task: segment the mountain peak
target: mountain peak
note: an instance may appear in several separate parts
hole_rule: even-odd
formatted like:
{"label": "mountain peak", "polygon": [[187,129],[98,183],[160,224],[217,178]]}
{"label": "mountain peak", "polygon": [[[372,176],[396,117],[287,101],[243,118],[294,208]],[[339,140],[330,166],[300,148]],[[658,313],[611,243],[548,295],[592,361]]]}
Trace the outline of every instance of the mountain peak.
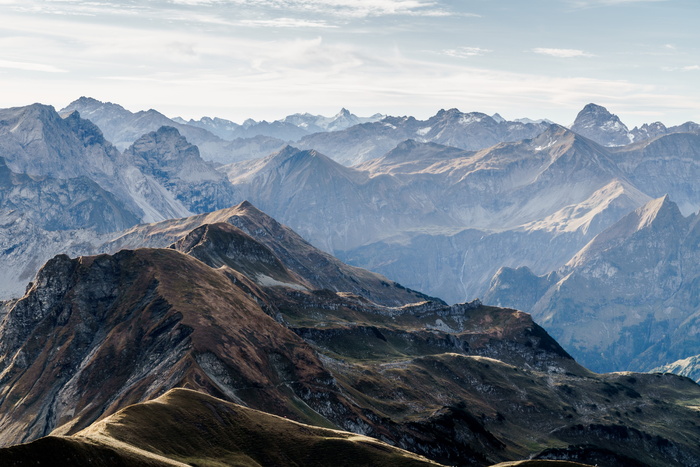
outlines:
{"label": "mountain peak", "polygon": [[609,250],[614,248],[636,235],[677,235],[672,233],[686,229],[689,222],[682,214],[676,203],[670,200],[668,195],[650,201],[633,211],[599,234],[568,262],[567,266],[576,267]]}
{"label": "mountain peak", "polygon": [[632,142],[632,138],[628,129],[615,114],[610,113],[605,107],[596,104],[590,103],[583,108],[577,116],[571,130],[604,146],[621,146],[626,145]]}
{"label": "mountain peak", "polygon": [[639,219],[638,226],[638,230],[653,225],[660,220],[664,223],[668,220],[674,218],[678,219],[683,217],[676,203],[670,200],[668,193],[662,197],[650,201],[635,211]]}

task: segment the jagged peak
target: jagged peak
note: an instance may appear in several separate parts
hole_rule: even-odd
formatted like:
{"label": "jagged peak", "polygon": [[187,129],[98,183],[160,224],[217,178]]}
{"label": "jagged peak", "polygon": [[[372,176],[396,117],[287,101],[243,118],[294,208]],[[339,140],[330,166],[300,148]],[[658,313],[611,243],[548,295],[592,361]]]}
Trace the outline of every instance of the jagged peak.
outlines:
{"label": "jagged peak", "polygon": [[77,99],[69,104],[69,106],[74,104],[87,105],[103,104],[105,103],[101,101],[94,98],[85,96],[82,96]]}
{"label": "jagged peak", "polygon": [[664,223],[667,218],[674,218],[678,219],[683,217],[676,203],[670,200],[668,193],[662,197],[650,201],[636,210],[635,212],[639,219],[637,226],[638,230],[651,226],[660,219],[664,219]]}
{"label": "jagged peak", "polygon": [[184,136],[182,136],[178,130],[171,126],[165,125],[160,127],[155,131],[146,133],[139,137],[126,151],[132,153],[137,152],[145,145],[151,145],[154,141],[156,145],[164,143],[176,143],[180,141],[196,149],[196,146],[190,145]]}
{"label": "jagged peak", "polygon": [[244,212],[252,218],[263,218],[267,220],[272,220],[274,219],[255,206],[248,200],[244,200],[244,201],[235,206],[224,211]]}
{"label": "jagged peak", "polygon": [[44,122],[49,120],[58,121],[62,119],[53,106],[39,103],[34,103],[26,106],[10,108],[5,110],[14,114],[21,119],[22,118],[35,118]]}
{"label": "jagged peak", "polygon": [[178,129],[172,126],[164,125],[154,132],[158,136],[162,137],[177,138],[182,137]]}
{"label": "jagged peak", "polygon": [[106,101],[101,101],[97,99],[90,97],[82,96],[75,100],[66,106],[65,109],[69,109],[77,107],[84,108],[92,108],[104,106],[107,106],[124,111],[127,111],[121,105],[114,103]]}
{"label": "jagged peak", "polygon": [[592,113],[590,112],[608,114],[612,115],[608,110],[606,107],[594,103],[590,103],[586,105],[583,108],[580,113]]}
{"label": "jagged peak", "polygon": [[[584,136],[589,137],[595,136],[592,132],[597,126],[601,130],[611,135],[618,134],[618,138],[626,138],[629,131],[626,125],[622,123],[618,116],[609,112],[607,108],[590,102],[578,114],[571,128],[573,131],[582,132]],[[616,143],[623,142],[618,139]]]}
{"label": "jagged peak", "polygon": [[669,195],[651,200],[627,215],[599,234],[581,250],[567,263],[566,268],[570,269],[577,267],[599,253],[620,244],[639,232],[661,229],[675,229],[687,227],[687,223],[675,202],[671,201]]}
{"label": "jagged peak", "polygon": [[284,160],[300,152],[300,149],[289,144],[286,144],[276,152],[270,155],[271,160]]}

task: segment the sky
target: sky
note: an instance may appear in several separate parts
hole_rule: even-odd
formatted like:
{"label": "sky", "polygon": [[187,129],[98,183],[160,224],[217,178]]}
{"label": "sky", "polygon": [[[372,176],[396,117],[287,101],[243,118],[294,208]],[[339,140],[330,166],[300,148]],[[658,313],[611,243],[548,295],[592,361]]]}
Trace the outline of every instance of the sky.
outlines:
{"label": "sky", "polygon": [[606,107],[630,127],[660,120],[668,125],[700,120],[700,2],[693,0],[150,0],[142,1],[0,0],[0,108],[42,102],[60,109],[82,95],[119,104],[132,111],[155,109],[171,117],[196,118],[204,116],[226,118],[240,123],[247,118],[274,120],[299,111],[331,116],[344,107],[363,117],[378,113],[428,118],[442,108],[501,114],[504,118],[547,118],[567,126],[589,101]]}

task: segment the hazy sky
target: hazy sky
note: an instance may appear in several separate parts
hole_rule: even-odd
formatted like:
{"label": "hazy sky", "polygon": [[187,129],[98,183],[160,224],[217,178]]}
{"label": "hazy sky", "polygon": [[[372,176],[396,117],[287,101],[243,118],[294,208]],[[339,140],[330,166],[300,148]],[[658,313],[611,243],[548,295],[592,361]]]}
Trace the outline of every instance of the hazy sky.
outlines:
{"label": "hazy sky", "polygon": [[120,104],[132,111],[154,108],[172,117],[218,116],[240,122],[247,117],[273,120],[298,111],[332,115],[344,106],[360,116],[381,113],[427,118],[441,108],[500,113],[507,118],[548,118],[567,125],[587,102],[596,102],[617,114],[630,126],[658,120],[671,124],[700,120],[700,2],[696,0],[149,0],[144,1],[0,0],[0,108],[42,102],[60,108],[82,95]]}

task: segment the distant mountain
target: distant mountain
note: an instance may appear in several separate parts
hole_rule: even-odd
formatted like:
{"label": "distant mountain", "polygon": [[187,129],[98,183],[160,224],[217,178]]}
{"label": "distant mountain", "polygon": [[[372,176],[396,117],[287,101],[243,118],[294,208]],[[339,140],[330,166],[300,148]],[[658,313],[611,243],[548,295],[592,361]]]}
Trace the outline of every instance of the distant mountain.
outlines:
{"label": "distant mountain", "polygon": [[[493,279],[491,288],[484,298],[489,303],[518,307],[530,312],[582,362],[598,372],[624,369],[649,370],[666,363],[700,353],[700,346],[694,329],[699,325],[696,311],[699,304],[697,286],[700,277],[698,244],[700,240],[697,215],[683,217],[677,206],[667,196],[649,202],[602,232],[561,269],[545,277],[538,277],[528,271],[514,272],[504,267]],[[527,288],[529,294],[519,294]]]}
{"label": "distant mountain", "polygon": [[109,102],[102,102],[92,98],[81,97],[64,108],[59,112],[65,114],[77,111],[85,118],[90,120],[99,127],[107,139],[122,151],[127,148],[137,139],[144,134],[154,131],[163,126],[170,126],[176,128],[195,144],[219,140],[216,136],[204,130],[180,124],[168,118],[155,110],[141,111],[134,113],[117,104]]}
{"label": "distant mountain", "polygon": [[266,137],[284,141],[295,141],[308,134],[343,130],[358,124],[377,121],[385,117],[381,114],[377,114],[370,117],[362,118],[351,113],[344,107],[339,113],[332,117],[327,117],[305,113],[298,113],[272,122],[247,120],[241,125],[225,119],[204,117],[199,120],[172,119],[180,123],[205,129],[225,140],[233,141],[239,139],[249,139],[259,137]]}
{"label": "distant mountain", "polygon": [[37,104],[25,107],[0,110],[0,144],[3,154],[0,163],[0,259],[6,267],[0,270],[0,299],[20,296],[27,283],[43,263],[60,252],[75,254],[88,252],[102,241],[100,236],[125,229],[138,223],[188,216],[195,212],[206,212],[239,203],[230,182],[211,165],[200,158],[197,148],[189,143],[173,128],[162,128],[139,139],[130,149],[121,153],[105,139],[97,126],[74,111],[63,118],[51,107]]}
{"label": "distant mountain", "polygon": [[617,115],[612,114],[604,107],[592,103],[587,105],[580,111],[571,127],[571,130],[583,136],[593,140],[605,146],[623,146],[632,142],[629,129],[620,120]]}
{"label": "distant mountain", "polygon": [[638,143],[646,141],[650,141],[662,136],[679,133],[700,133],[700,125],[693,122],[688,122],[682,125],[667,127],[662,122],[656,122],[649,124],[644,124],[640,127],[636,127],[631,130],[620,120],[618,116],[611,113],[604,107],[592,103],[587,105],[580,111],[571,127],[571,130],[604,146],[611,147],[627,146],[632,143]]}
{"label": "distant mountain", "polygon": [[[122,456],[156,462],[211,462],[229,454],[272,462],[273,456],[301,456],[293,443],[317,443],[334,436],[374,447],[375,456],[420,460],[364,438],[348,438],[250,411],[255,408],[296,420],[372,436],[446,465],[485,465],[533,457],[562,459],[601,458],[608,465],[680,466],[700,462],[696,414],[690,405],[700,397],[700,386],[681,376],[622,373],[597,376],[579,365],[525,313],[472,303],[449,306],[433,301],[383,307],[351,292],[314,288],[319,269],[288,269],[292,258],[310,258],[308,245],[298,250],[284,238],[265,230],[275,222],[255,214],[247,204],[230,220],[239,221],[266,242],[287,244],[284,256],[230,223],[204,224],[185,232],[168,248],[145,248],[71,259],[61,254],[45,264],[23,298],[11,304],[0,326],[0,372],[3,376],[0,403],[0,443],[28,442],[50,433],[61,438],[43,438],[29,449],[18,445],[5,452],[22,460],[42,458],[42,451],[61,447],[62,456]],[[145,228],[135,238],[146,239],[176,234],[163,223]],[[339,440],[332,445],[349,455],[356,450]],[[654,423],[661,417],[671,417],[675,424]],[[241,409],[209,396],[248,406]],[[324,455],[323,444],[316,444],[315,456]],[[349,284],[364,280],[350,272]],[[184,386],[204,394],[175,390]]]}
{"label": "distant mountain", "polygon": [[376,114],[369,117],[359,117],[353,114],[343,107],[334,117],[326,117],[318,115],[312,115],[308,113],[291,115],[282,120],[304,129],[309,133],[340,131],[359,124],[375,122],[381,120],[387,116],[380,114]]}
{"label": "distant mountain", "polygon": [[162,127],[156,131],[146,134],[137,140],[124,153],[142,172],[153,177],[193,213],[209,212],[231,206],[236,200],[235,191],[224,175],[216,171],[214,166],[201,158],[197,147],[191,144],[173,127]]}
{"label": "distant mountain", "polygon": [[504,143],[477,152],[410,140],[401,143],[382,157],[351,168],[345,167],[316,151],[287,148],[264,159],[237,163],[224,168],[239,194],[291,226],[316,245],[352,263],[398,279],[412,288],[429,291],[450,301],[461,301],[475,297],[487,289],[490,279],[499,267],[529,265],[541,273],[560,267],[600,231],[650,199],[627,181],[625,173],[618,168],[607,150],[559,126],[552,126],[537,138],[515,143]]}
{"label": "distant mountain", "polygon": [[263,158],[279,150],[288,144],[284,141],[276,138],[264,136],[257,136],[250,138],[239,138],[229,142],[224,145],[224,149],[226,153],[226,158],[221,158],[215,162],[222,165],[231,163],[237,161],[242,161]]}
{"label": "distant mountain", "polygon": [[352,166],[381,156],[391,150],[404,140],[411,139],[421,142],[433,142],[469,150],[483,149],[505,141],[516,141],[527,138],[532,138],[543,132],[550,125],[541,123],[498,122],[489,116],[478,112],[463,113],[456,109],[440,110],[436,115],[425,121],[421,121],[411,117],[387,117],[377,122],[356,125],[343,130],[330,133],[321,133],[307,136],[298,141],[295,145],[303,149],[314,149],[327,155],[343,165]]}
{"label": "distant mountain", "polygon": [[174,127],[193,144],[197,145],[203,157],[207,160],[230,162],[225,146],[226,142],[219,137],[208,131],[191,125],[178,123],[155,110],[141,111],[134,113],[117,104],[99,101],[93,98],[81,97],[60,111],[62,115],[69,114],[74,111],[78,111],[83,118],[88,119],[100,128],[106,139],[113,143],[120,150],[125,150],[144,134],[156,131],[163,126]]}
{"label": "distant mountain", "polygon": [[652,369],[651,372],[666,373],[671,373],[688,377],[700,383],[700,355],[695,355]]}
{"label": "distant mountain", "polygon": [[626,173],[630,181],[639,187],[643,188],[644,192],[655,198],[661,197],[668,194],[686,216],[700,210],[700,185],[695,181],[700,179],[700,134],[686,133],[677,133],[663,136],[656,139],[614,150],[612,156],[616,162]]}

